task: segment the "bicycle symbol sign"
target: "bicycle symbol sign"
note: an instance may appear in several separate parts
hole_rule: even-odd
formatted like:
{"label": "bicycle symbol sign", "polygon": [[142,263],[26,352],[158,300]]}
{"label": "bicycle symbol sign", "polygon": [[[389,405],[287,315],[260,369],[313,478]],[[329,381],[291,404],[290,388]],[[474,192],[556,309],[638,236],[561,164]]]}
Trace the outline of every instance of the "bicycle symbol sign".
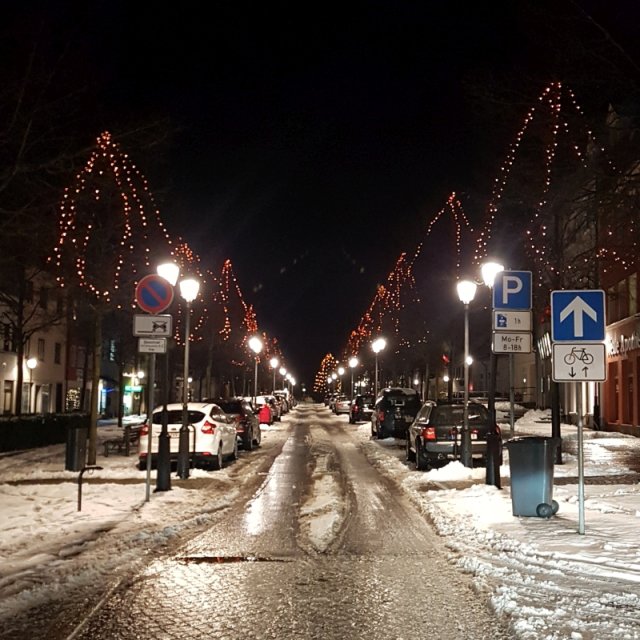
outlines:
{"label": "bicycle symbol sign", "polygon": [[602,343],[581,343],[577,344],[553,343],[552,362],[553,366],[552,377],[555,382],[563,382],[606,381],[606,346]]}

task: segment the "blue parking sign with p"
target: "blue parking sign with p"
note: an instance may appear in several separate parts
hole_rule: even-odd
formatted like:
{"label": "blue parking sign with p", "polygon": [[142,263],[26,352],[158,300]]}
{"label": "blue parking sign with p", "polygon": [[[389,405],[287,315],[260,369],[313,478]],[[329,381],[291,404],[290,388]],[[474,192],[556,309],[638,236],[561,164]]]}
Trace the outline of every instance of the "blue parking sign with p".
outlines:
{"label": "blue parking sign with p", "polygon": [[532,272],[528,271],[503,271],[498,273],[495,279],[493,291],[493,309],[528,310],[532,308]]}

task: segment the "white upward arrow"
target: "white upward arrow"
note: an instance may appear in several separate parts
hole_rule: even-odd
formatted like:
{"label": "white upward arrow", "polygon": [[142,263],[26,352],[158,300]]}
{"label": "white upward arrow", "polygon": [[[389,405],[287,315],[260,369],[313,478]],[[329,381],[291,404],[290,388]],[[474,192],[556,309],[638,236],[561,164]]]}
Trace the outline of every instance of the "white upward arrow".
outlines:
{"label": "white upward arrow", "polygon": [[560,322],[563,322],[569,315],[574,314],[574,335],[577,337],[583,337],[584,333],[583,322],[583,314],[588,315],[595,323],[597,320],[597,312],[583,300],[580,296],[576,296],[560,313]]}

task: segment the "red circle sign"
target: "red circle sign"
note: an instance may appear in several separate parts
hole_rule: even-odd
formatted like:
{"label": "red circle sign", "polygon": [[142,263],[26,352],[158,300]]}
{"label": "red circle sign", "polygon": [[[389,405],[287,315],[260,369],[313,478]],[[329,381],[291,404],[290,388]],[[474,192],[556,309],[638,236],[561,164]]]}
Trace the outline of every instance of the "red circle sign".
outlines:
{"label": "red circle sign", "polygon": [[174,293],[174,288],[170,283],[159,275],[152,274],[143,277],[136,286],[135,295],[136,302],[141,309],[148,313],[159,313],[167,309],[173,301]]}

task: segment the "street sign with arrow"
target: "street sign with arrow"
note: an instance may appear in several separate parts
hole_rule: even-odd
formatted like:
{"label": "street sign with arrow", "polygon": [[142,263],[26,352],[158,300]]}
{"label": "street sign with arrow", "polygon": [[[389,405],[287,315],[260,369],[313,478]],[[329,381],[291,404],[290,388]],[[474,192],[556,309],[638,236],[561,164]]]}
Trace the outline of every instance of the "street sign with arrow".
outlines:
{"label": "street sign with arrow", "polygon": [[551,336],[553,342],[594,342],[603,341],[605,336],[605,292],[601,290],[560,290],[551,292]]}

